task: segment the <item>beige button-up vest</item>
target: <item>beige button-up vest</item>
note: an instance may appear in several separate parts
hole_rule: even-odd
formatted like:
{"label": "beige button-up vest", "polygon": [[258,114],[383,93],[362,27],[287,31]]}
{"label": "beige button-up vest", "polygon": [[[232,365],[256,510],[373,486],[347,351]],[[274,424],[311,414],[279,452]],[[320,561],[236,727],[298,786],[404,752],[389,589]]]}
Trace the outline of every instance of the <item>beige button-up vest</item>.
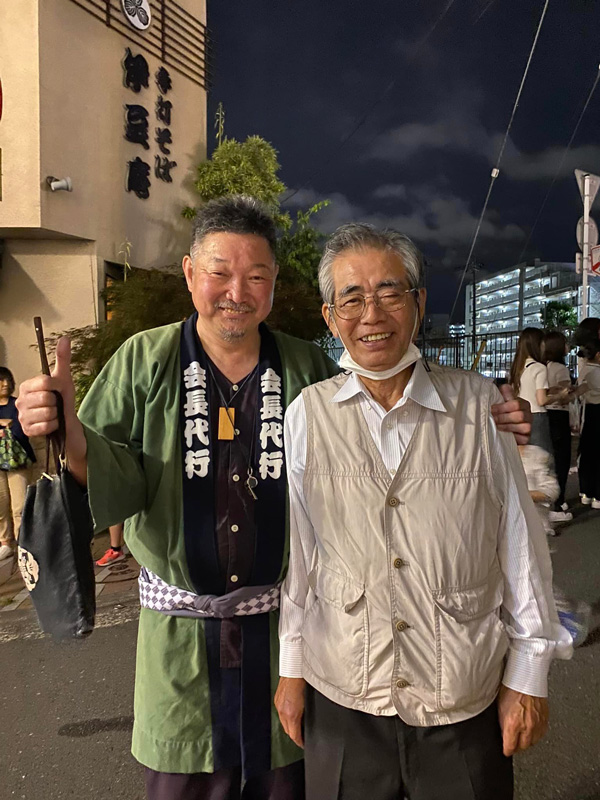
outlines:
{"label": "beige button-up vest", "polygon": [[493,700],[499,688],[508,641],[499,614],[503,596],[503,579],[496,552],[501,509],[491,479],[488,421],[490,406],[498,394],[492,382],[474,373],[432,367],[430,377],[447,412],[422,408],[416,429],[395,476],[390,476],[371,437],[357,397],[337,403],[330,402],[348,377],[341,375],[303,390],[307,419],[307,455],[304,486],[306,500],[317,542],[317,554],[310,574],[303,632],[304,678],[320,692],[340,705],[379,715],[391,702],[402,719],[412,725],[437,725],[460,721],[483,711]]}

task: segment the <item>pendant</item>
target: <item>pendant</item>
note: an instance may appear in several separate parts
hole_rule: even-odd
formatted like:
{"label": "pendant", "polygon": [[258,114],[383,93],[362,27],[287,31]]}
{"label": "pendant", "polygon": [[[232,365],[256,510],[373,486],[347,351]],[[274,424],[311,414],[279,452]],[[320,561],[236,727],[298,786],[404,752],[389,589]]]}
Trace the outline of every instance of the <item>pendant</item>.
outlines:
{"label": "pendant", "polygon": [[248,476],[245,485],[249,493],[254,500],[258,499],[256,493],[255,495],[254,489],[258,486],[258,482],[257,478],[253,474],[252,468],[248,468]]}
{"label": "pendant", "polygon": [[224,407],[219,407],[218,434],[218,440],[233,440],[235,435],[234,425],[235,415],[235,409]]}

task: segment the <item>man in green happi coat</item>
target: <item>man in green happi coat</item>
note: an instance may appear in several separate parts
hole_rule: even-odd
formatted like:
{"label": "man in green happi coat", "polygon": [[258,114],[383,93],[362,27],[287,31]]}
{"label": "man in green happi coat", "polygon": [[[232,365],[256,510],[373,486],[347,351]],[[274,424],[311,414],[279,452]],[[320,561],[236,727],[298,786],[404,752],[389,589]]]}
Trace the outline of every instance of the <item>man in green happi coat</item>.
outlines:
{"label": "man in green happi coat", "polygon": [[[97,531],[126,519],[126,542],[140,566],[140,621],[136,675],[133,755],[145,766],[148,800],[303,800],[304,790],[301,750],[284,734],[272,702],[278,678],[278,589],[287,569],[288,529],[283,427],[284,410],[305,386],[332,376],[339,369],[316,345],[271,331],[262,323],[270,313],[277,270],[275,225],[267,210],[253,198],[234,196],[207,203],[196,216],[190,251],[182,265],[196,311],[187,321],[140,333],[128,340],[102,370],[76,417],[68,341],[60,340],[53,376],[34,378],[21,386],[18,408],[27,435],[46,435],[57,428],[55,390],[62,394],[66,414],[68,468],[86,490]],[[522,424],[524,415],[517,402],[500,407],[509,423]]]}

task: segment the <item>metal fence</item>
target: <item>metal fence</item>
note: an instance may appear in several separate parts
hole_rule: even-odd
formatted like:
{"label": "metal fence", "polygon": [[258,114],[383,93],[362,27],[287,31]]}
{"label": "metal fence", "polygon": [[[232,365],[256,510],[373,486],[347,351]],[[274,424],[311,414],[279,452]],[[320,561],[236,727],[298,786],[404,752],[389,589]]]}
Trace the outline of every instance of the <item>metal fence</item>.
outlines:
{"label": "metal fence", "polygon": [[148,52],[202,88],[208,89],[210,78],[211,52],[207,27],[174,0],[148,0],[153,17],[152,23],[146,31],[138,31],[131,27],[124,16],[120,0],[70,0],[76,5],[128,40],[143,47]]}
{"label": "metal fence", "polygon": [[[501,332],[474,336],[466,335],[439,337],[426,337],[424,343],[421,335],[416,343],[429,362],[451,367],[470,370],[474,369],[490,378],[499,379],[507,378],[517,347],[520,331]],[[331,357],[338,361],[344,348],[337,342],[330,350]],[[573,375],[576,371],[576,354],[572,351],[567,360]]]}

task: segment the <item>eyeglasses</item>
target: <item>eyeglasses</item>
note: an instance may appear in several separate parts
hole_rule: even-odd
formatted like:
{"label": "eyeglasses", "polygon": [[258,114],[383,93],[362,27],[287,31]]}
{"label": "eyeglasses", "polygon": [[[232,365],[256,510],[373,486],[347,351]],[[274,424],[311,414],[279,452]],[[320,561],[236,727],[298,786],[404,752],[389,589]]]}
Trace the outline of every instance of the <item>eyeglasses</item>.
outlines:
{"label": "eyeglasses", "polygon": [[374,303],[378,308],[387,313],[398,311],[406,306],[407,302],[407,295],[418,292],[418,289],[411,289],[400,291],[392,289],[386,289],[369,295],[355,294],[351,294],[344,297],[332,304],[329,304],[329,309],[335,311],[336,315],[341,318],[347,320],[355,319],[361,317],[365,311],[368,299],[372,298]]}

